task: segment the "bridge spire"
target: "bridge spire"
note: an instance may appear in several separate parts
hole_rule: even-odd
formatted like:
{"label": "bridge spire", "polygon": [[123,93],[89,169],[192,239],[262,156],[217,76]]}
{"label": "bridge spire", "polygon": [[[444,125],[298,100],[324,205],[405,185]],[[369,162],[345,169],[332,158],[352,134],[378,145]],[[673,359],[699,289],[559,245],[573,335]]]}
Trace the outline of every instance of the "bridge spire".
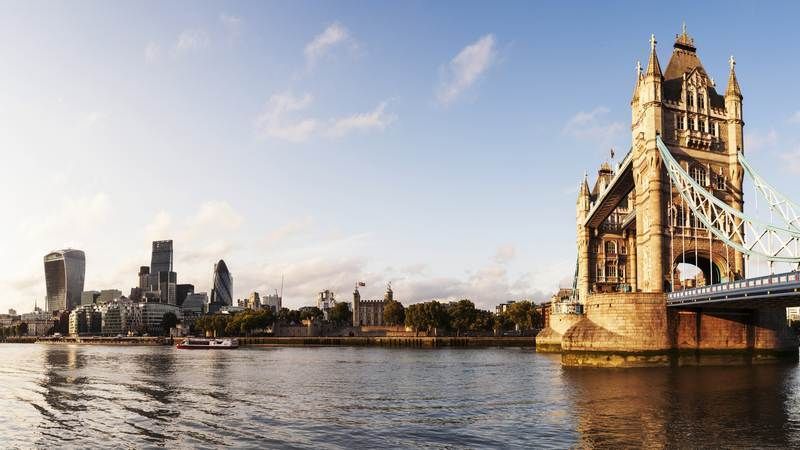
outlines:
{"label": "bridge spire", "polygon": [[726,96],[737,96],[740,100],[742,97],[741,91],[735,72],[735,67],[736,63],[735,59],[732,54],[729,59],[729,65],[730,69],[729,74],[728,84],[726,92]]}
{"label": "bridge spire", "polygon": [[650,52],[648,64],[647,69],[645,75],[647,77],[654,76],[660,78],[662,77],[662,73],[659,62],[657,56],[656,50],[656,46],[657,42],[654,34],[651,34],[650,41]]}

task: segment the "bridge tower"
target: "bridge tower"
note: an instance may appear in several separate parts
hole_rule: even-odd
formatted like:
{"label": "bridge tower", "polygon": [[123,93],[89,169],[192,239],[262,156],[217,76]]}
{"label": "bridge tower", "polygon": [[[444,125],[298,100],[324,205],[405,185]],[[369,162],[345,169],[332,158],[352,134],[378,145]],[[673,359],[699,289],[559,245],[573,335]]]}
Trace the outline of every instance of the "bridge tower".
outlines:
{"label": "bridge tower", "polygon": [[745,277],[743,256],[710,233],[685,204],[677,190],[672,187],[657,145],[658,137],[667,145],[672,155],[700,186],[737,211],[743,211],[742,183],[744,172],[736,155],[743,150],[742,93],[736,78],[734,61],[731,57],[727,89],[724,96],[717,93],[715,81],[706,72],[698,56],[694,41],[685,28],[676,37],[666,71],[662,70],[657,54],[655,37],[651,35],[649,56],[645,71],[637,64],[635,85],[631,101],[631,150],[614,169],[605,161],[600,169],[592,190],[585,178],[581,185],[577,201],[578,292],[582,303],[591,292],[638,292],[661,293],[682,288],[677,267],[680,262],[699,267],[707,284]]}

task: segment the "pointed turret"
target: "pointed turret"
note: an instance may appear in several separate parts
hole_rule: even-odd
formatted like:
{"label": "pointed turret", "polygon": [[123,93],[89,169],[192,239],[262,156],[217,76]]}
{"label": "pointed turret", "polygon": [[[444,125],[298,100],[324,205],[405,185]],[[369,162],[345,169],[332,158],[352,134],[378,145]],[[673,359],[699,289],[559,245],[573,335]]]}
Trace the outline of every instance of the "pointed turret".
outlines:
{"label": "pointed turret", "polygon": [[726,97],[731,96],[736,96],[740,100],[742,99],[742,95],[735,72],[735,67],[736,63],[735,59],[732,54],[729,60],[730,69],[727,89],[726,92]]}
{"label": "pointed turret", "polygon": [[650,49],[651,47],[647,69],[644,77],[656,77],[660,79],[662,78],[662,73],[658,59],[656,51],[656,40],[654,34],[651,34],[650,43]]}
{"label": "pointed turret", "polygon": [[639,88],[641,84],[643,75],[642,70],[641,62],[637,60],[636,65],[636,75],[633,93],[632,97],[631,104],[635,104],[639,98]]}

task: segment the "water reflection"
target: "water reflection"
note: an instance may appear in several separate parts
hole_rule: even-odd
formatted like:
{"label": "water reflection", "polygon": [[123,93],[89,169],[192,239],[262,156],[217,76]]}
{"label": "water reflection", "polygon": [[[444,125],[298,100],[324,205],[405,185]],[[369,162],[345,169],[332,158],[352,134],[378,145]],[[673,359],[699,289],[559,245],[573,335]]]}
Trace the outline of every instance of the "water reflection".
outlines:
{"label": "water reflection", "polygon": [[566,382],[572,387],[570,396],[574,405],[581,445],[595,447],[643,446],[649,448],[679,448],[711,445],[722,447],[760,447],[764,446],[797,447],[800,443],[800,436],[796,424],[799,411],[795,395],[797,366],[756,366],[752,367],[691,367],[663,369],[601,370],[568,369],[563,372]]}

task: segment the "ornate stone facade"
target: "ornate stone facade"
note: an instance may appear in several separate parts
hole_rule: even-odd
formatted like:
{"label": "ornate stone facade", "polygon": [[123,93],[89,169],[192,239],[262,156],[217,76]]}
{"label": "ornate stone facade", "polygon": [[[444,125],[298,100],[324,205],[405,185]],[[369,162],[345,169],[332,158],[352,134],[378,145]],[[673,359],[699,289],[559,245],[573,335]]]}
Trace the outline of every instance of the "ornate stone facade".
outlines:
{"label": "ornate stone facade", "polygon": [[631,102],[632,122],[632,148],[615,169],[607,162],[600,167],[595,185],[591,190],[586,176],[581,184],[577,202],[577,245],[579,252],[578,284],[579,298],[585,300],[590,292],[666,292],[681,285],[676,272],[679,262],[694,265],[703,271],[703,279],[716,282],[745,277],[743,257],[712,236],[692,215],[670,183],[659,154],[655,139],[660,136],[684,169],[704,188],[735,209],[743,210],[742,187],[743,172],[736,154],[743,149],[742,95],[735,73],[735,62],[731,57],[727,88],[724,95],[717,94],[715,81],[707,74],[696,52],[694,41],[684,29],[676,38],[666,71],[662,73],[653,36],[647,69],[643,72],[637,65],[635,87]]}

